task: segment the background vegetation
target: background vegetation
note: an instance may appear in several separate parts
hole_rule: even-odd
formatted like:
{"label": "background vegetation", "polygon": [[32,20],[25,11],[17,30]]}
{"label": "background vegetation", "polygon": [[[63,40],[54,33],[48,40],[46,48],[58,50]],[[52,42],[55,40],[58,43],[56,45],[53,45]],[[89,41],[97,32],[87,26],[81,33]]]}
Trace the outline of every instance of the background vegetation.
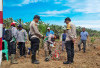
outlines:
{"label": "background vegetation", "polygon": [[[66,27],[67,26],[52,25],[54,24],[50,25],[49,23],[45,23],[41,21],[38,23],[38,25],[39,31],[44,35],[45,35],[47,31],[47,27],[50,27],[52,31],[53,30],[55,33],[55,34],[60,35]],[[15,23],[16,21],[16,25],[21,24],[22,24],[24,29],[26,29],[27,32],[29,32],[29,26],[31,22],[25,22],[24,24],[22,19],[13,20],[13,18],[6,18],[8,19],[4,19],[3,21],[6,25],[6,29],[10,28],[10,23],[14,21]],[[90,37],[99,37],[100,35],[100,31],[93,30],[91,29],[87,29],[86,27],[86,31],[89,33]],[[77,35],[79,35],[82,30],[82,27],[77,27]]]}

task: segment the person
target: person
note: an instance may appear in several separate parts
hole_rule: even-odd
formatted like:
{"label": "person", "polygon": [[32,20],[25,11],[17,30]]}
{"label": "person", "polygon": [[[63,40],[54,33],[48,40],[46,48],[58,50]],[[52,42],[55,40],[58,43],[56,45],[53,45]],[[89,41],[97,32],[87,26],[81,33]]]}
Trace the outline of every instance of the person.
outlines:
{"label": "person", "polygon": [[50,36],[45,37],[44,42],[45,40],[44,45],[45,56],[45,60],[46,62],[50,60],[50,57],[49,57],[52,53],[52,47],[54,47],[55,42],[54,42],[56,38],[57,37],[53,34],[48,35]]}
{"label": "person", "polygon": [[23,29],[21,24],[19,24],[18,27],[19,30],[17,32],[17,41],[18,47],[20,51],[20,56],[22,56],[26,57],[25,52],[26,48],[25,50],[25,43],[27,40],[27,34],[26,30]]}
{"label": "person", "polygon": [[40,40],[38,40],[44,36],[39,32],[37,25],[38,21],[39,23],[40,17],[41,16],[35,15],[32,22],[30,24],[30,32],[31,36],[30,41],[31,39],[31,44],[32,58],[32,63],[35,64],[39,64],[39,62],[36,58],[36,53],[39,48],[39,46]]}
{"label": "person", "polygon": [[80,41],[78,45],[79,51],[81,51],[81,45],[83,42],[83,51],[85,54],[86,50],[86,42],[88,38],[88,34],[89,36],[88,32],[85,31],[85,26],[84,28],[83,26],[82,31],[80,34]]}
{"label": "person", "polygon": [[5,24],[3,22],[3,30],[2,39],[5,40],[5,33],[6,29],[5,28]]}
{"label": "person", "polygon": [[65,32],[61,34],[60,42],[61,40],[62,42],[62,51],[64,51],[65,42],[66,38],[66,30],[63,31]]}
{"label": "person", "polygon": [[50,36],[48,35],[53,34],[55,33],[51,30],[50,31],[50,27],[48,27],[47,29],[48,33],[47,31],[46,36]]}
{"label": "person", "polygon": [[66,46],[67,56],[67,61],[63,62],[63,64],[69,64],[73,63],[74,55],[74,45],[76,37],[76,29],[75,25],[71,23],[71,20],[68,16],[65,20],[65,22],[67,25],[67,34],[65,46]]}
{"label": "person", "polygon": [[45,61],[49,61],[49,57],[48,57],[51,53],[50,41],[51,43],[54,39],[54,33],[51,29],[50,31],[50,27],[47,28],[48,32],[46,34],[45,40],[47,38],[48,41],[45,41],[44,44],[45,58]]}
{"label": "person", "polygon": [[12,36],[11,40],[8,41],[8,47],[9,55],[11,55],[11,63],[13,64],[17,64],[18,63],[16,59],[15,60],[16,48],[16,44],[17,34],[16,36],[17,32],[17,28],[16,27],[15,28],[16,24],[12,22],[11,25],[11,29],[10,27]]}
{"label": "person", "polygon": [[[5,40],[5,33],[6,29],[5,28],[5,24],[3,22],[3,29],[2,40]],[[1,55],[3,56],[3,60],[7,59],[6,58],[4,53]],[[2,51],[4,48],[4,42],[2,42]]]}

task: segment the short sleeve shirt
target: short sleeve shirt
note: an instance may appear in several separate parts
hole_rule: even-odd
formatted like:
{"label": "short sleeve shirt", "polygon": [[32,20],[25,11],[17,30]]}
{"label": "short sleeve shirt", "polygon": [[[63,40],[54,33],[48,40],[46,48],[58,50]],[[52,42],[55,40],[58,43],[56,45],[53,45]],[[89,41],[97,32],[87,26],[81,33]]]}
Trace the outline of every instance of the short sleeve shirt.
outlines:
{"label": "short sleeve shirt", "polygon": [[89,35],[88,32],[85,31],[84,33],[83,30],[80,34],[81,38],[81,40],[87,40],[87,36]]}

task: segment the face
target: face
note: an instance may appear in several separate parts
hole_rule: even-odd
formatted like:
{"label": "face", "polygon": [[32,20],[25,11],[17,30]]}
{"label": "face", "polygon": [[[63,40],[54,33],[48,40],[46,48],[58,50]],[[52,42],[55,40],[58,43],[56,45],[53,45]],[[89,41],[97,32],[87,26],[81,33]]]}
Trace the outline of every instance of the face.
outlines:
{"label": "face", "polygon": [[82,28],[82,31],[85,31],[85,28]]}
{"label": "face", "polygon": [[64,30],[64,33],[66,33],[66,30]]}
{"label": "face", "polygon": [[21,26],[19,29],[20,30],[22,30]]}
{"label": "face", "polygon": [[71,21],[66,21],[66,25],[67,24]]}
{"label": "face", "polygon": [[50,29],[46,29],[49,31],[50,31]]}
{"label": "face", "polygon": [[38,20],[40,19],[36,18],[33,20],[37,23],[40,21]]}

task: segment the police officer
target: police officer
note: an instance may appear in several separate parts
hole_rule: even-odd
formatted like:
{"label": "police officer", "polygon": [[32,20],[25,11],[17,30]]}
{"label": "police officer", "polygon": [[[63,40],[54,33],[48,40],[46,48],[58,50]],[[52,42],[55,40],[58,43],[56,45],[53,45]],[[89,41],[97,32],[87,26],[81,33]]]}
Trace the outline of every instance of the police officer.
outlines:
{"label": "police officer", "polygon": [[66,46],[67,56],[67,61],[63,62],[63,64],[69,64],[73,63],[74,55],[74,46],[76,35],[76,29],[75,25],[71,23],[71,20],[68,16],[65,20],[65,22],[67,25],[67,34],[65,46]]}
{"label": "police officer", "polygon": [[31,46],[32,56],[32,63],[35,64],[39,64],[39,62],[40,61],[36,60],[36,52],[39,48],[39,46],[40,40],[39,39],[44,36],[39,32],[37,25],[38,21],[39,23],[40,17],[37,15],[35,15],[32,22],[30,24],[30,31],[31,39],[30,37],[31,42]]}

